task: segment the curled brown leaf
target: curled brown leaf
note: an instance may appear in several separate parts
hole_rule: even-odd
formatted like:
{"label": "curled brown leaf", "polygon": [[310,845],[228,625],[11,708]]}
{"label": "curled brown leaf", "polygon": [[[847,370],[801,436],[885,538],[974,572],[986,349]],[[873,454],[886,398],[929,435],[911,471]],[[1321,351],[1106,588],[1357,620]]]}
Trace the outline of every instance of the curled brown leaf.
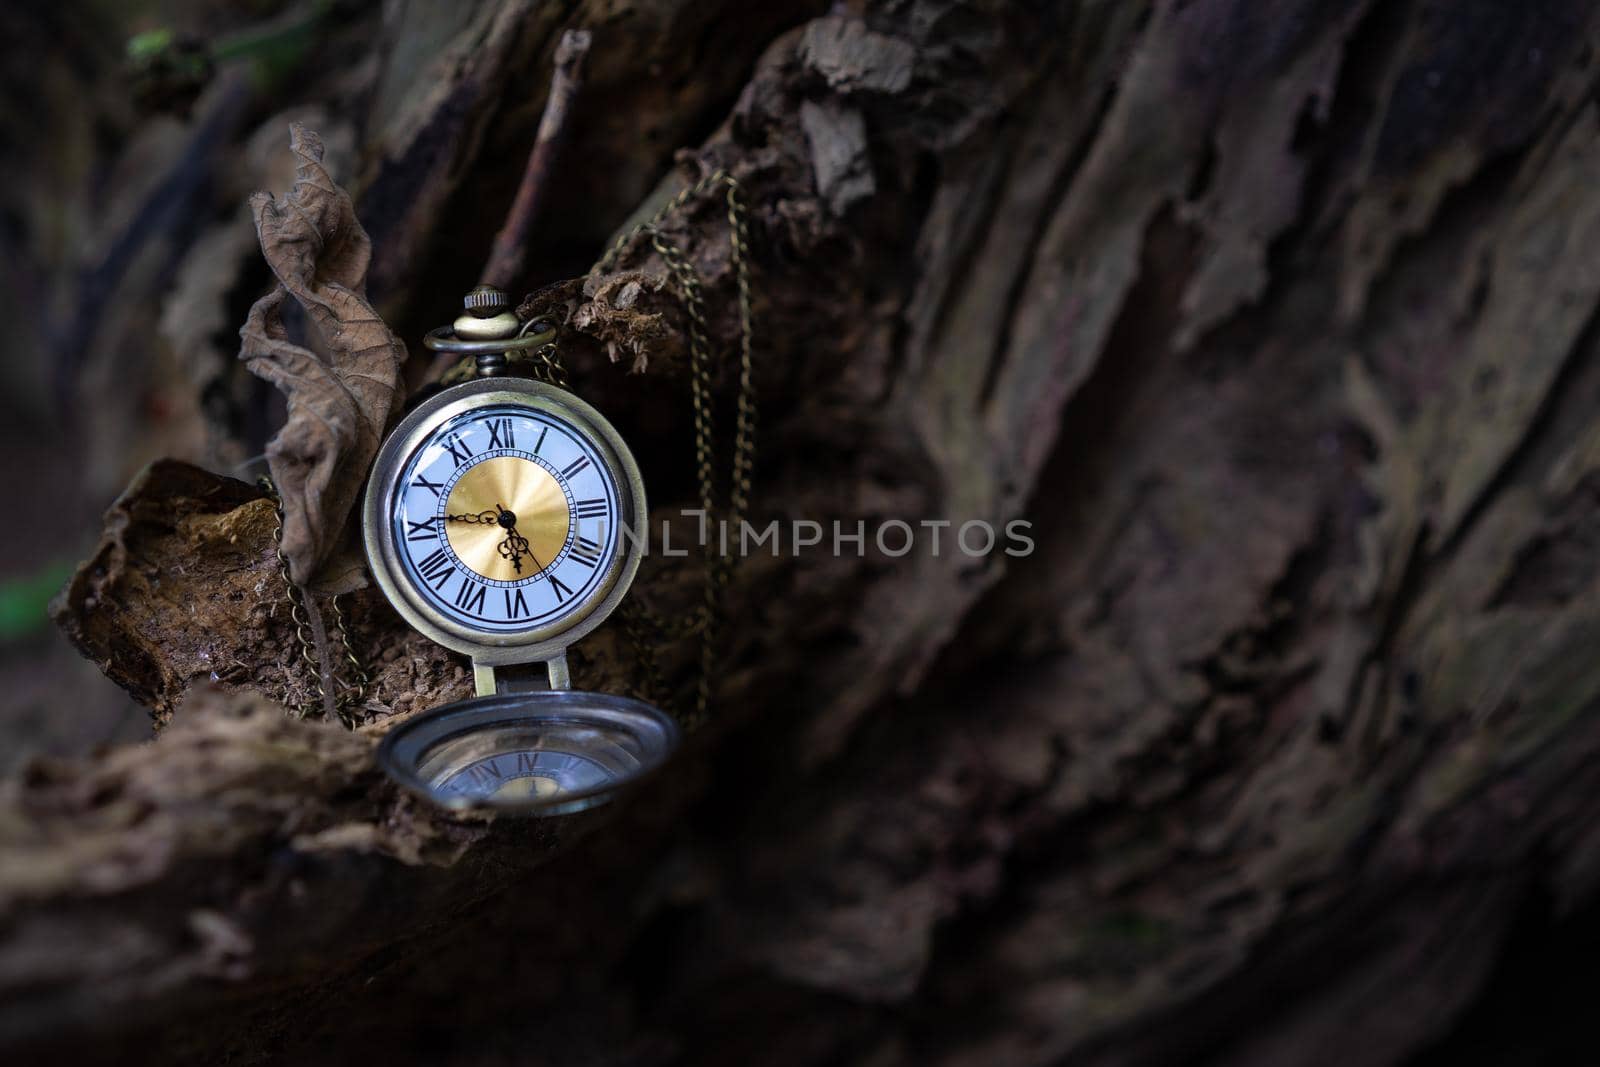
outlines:
{"label": "curled brown leaf", "polygon": [[[291,126],[291,149],[299,160],[294,187],[281,198],[259,192],[250,201],[261,249],[279,284],[253,306],[241,333],[241,357],[253,373],[277,386],[287,396],[288,420],[266,448],[269,465],[284,504],[283,547],[296,583],[312,584],[335,553],[388,422],[400,410],[405,346],[375,312],[364,293],[372,243],[356,217],[351,200],[322,167],[323,145],[317,134],[297,124]],[[291,341],[284,320],[285,301],[291,296],[302,307],[324,350],[321,354]]]}

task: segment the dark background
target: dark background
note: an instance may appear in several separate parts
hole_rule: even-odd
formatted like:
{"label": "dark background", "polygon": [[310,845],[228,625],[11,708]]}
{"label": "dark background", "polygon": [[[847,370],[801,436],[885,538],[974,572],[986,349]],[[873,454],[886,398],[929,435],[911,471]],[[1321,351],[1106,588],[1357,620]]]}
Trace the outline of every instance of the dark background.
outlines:
{"label": "dark background", "polygon": [[[1041,557],[964,598],[947,634],[878,647],[853,629],[880,572],[819,581],[799,598],[811,621],[777,624],[799,664],[840,662],[839,675],[791,695],[748,635],[728,657],[744,707],[693,774],[683,817],[636,860],[614,835],[574,860],[617,895],[597,903],[548,867],[468,917],[445,909],[413,941],[350,949],[324,985],[297,975],[219,993],[224,1037],[184,1036],[181,1006],[136,1025],[90,1013],[41,1047],[115,1060],[121,1033],[138,1033],[142,1055],[317,1063],[373,1048],[391,1062],[1253,1063],[1562,1064],[1591,1062],[1600,901],[1588,860],[1600,805],[1589,766],[1600,718],[1584,667],[1600,549],[1600,478],[1584,473],[1600,359],[1592,326],[1600,242],[1588,243],[1597,138],[1592,4],[1414,3],[838,4],[830,12],[916,44],[916,74],[862,106],[878,182],[864,204],[835,189],[784,202],[839,219],[805,252],[800,208],[760,230],[771,312],[791,334],[769,338],[770,500],[798,486],[852,516],[923,474],[872,468],[919,425],[890,387],[943,345],[1023,352],[950,364],[1004,397],[1008,368],[1038,362],[1036,396],[1062,397],[1034,429],[982,423],[997,454],[1045,457],[983,471],[985,490],[1043,530]],[[244,202],[252,190],[289,188],[288,122],[317,128],[376,245],[370,294],[424,371],[418,337],[448,319],[508,208],[542,103],[555,30],[581,24],[598,33],[577,125],[532,245],[525,288],[582,274],[685,149],[719,137],[754,153],[782,142],[758,120],[785,107],[745,90],[762,54],[831,9],[825,4],[62,2],[5,6],[0,198],[0,443],[0,772],[22,782],[37,756],[80,757],[149,737],[148,715],[55,632],[45,606],[100,537],[100,514],[146,463],[169,455],[245,479],[256,474],[283,402],[237,362],[237,327],[269,282]],[[520,998],[549,975],[512,947],[549,934],[527,907],[572,907],[569,956],[602,958]],[[1075,255],[1061,285],[992,273],[1057,245]],[[989,319],[951,297],[930,317],[923,268],[1006,309]],[[1312,826],[1338,796],[1374,795],[1348,835]],[[812,102],[856,92],[786,67],[771,77]],[[850,742],[819,762],[796,756],[832,699],[843,710],[816,732]],[[759,632],[771,585],[735,599],[735,628]],[[1022,786],[993,765],[1038,756],[1056,777]],[[1221,845],[1207,834],[1253,802],[1267,813]],[[900,590],[885,610],[908,619],[932,603]],[[853,406],[828,392],[837,381],[879,399]],[[685,437],[688,424],[663,415],[645,433]],[[1317,863],[1280,860],[1300,833]],[[902,975],[881,956],[915,941]],[[1059,152],[1059,176],[1030,176]]]}

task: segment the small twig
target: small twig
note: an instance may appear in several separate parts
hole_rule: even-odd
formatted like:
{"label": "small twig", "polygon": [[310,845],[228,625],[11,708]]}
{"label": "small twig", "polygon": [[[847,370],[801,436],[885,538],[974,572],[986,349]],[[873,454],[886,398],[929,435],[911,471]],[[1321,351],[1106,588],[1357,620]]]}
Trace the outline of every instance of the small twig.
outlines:
{"label": "small twig", "polygon": [[585,30],[568,30],[563,33],[556,49],[550,89],[533,148],[530,153],[516,196],[505,220],[494,241],[491,253],[481,279],[483,284],[507,288],[514,284],[522,270],[528,234],[544,199],[553,165],[566,134],[572,103],[581,87],[584,61],[591,44],[591,34]]}
{"label": "small twig", "polygon": [[[481,276],[481,283],[509,290],[522,271],[528,234],[541,206],[558,151],[566,136],[571,106],[582,85],[583,67],[593,36],[586,30],[565,30],[556,47],[549,93],[541,119],[515,198],[498,233]],[[423,379],[424,385],[439,381],[461,358],[455,354],[441,352],[435,357]]]}

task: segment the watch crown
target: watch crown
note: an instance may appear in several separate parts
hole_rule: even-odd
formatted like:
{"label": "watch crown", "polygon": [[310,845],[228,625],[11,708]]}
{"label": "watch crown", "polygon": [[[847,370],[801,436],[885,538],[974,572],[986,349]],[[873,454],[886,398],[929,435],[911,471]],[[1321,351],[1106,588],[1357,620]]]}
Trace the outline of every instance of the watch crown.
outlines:
{"label": "watch crown", "polygon": [[497,287],[486,285],[479,285],[467,293],[463,300],[464,309],[473,316],[484,318],[492,317],[508,307],[509,301],[506,293]]}

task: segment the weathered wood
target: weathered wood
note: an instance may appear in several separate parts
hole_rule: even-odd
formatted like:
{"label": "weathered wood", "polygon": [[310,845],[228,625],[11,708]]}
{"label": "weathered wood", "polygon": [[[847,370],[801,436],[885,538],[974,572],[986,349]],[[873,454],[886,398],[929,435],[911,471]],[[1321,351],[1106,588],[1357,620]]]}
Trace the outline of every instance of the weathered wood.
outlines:
{"label": "weathered wood", "polygon": [[[195,479],[159,513],[115,511],[110,539],[66,599],[75,639],[173,723],[153,746],[37,773],[5,799],[0,970],[10,1047],[102,1054],[207,1007],[185,1056],[330,1062],[378,1055],[704,1063],[1400,1063],[1452,1031],[1534,901],[1560,922],[1600,900],[1596,524],[1600,209],[1592,55],[1600,21],[1585,5],[1245,3],[968,6],[927,0],[855,7],[776,32],[724,123],[679,169],[730,168],[750,192],[759,299],[762,436],[754,519],[1030,521],[1038,549],[1025,559],[923,553],[749,558],[734,580],[715,723],[648,798],[589,821],[560,853],[540,836],[566,824],[454,826],[396,795],[363,759],[386,720],[465,691],[459,663],[410,636],[370,594],[353,611],[364,651],[384,662],[362,737],[277,719],[250,696],[179,698],[206,667],[206,638],[244,666],[218,682],[280,696],[288,637],[261,593],[275,579],[261,502]],[[570,357],[581,389],[636,442],[661,519],[693,500],[680,316],[661,264],[641,251],[577,303]],[[708,198],[672,229],[707,277],[715,337],[735,338],[721,205]],[[394,292],[460,288],[442,264],[411,256],[437,206],[466,195],[441,184],[380,259]],[[607,26],[596,20],[590,80],[621,115],[634,100],[667,129],[683,118],[656,79],[611,77]],[[698,562],[652,558],[636,594],[667,614],[695,603]],[[627,689],[640,683],[624,644],[602,630],[577,671],[582,685]],[[573,152],[657,159],[616,125]],[[692,685],[688,644],[667,650],[675,696]],[[472,158],[463,139],[444,139],[428,175]],[[386,154],[370,189],[416,173]],[[683,183],[680,173],[637,206],[639,218]]]}

